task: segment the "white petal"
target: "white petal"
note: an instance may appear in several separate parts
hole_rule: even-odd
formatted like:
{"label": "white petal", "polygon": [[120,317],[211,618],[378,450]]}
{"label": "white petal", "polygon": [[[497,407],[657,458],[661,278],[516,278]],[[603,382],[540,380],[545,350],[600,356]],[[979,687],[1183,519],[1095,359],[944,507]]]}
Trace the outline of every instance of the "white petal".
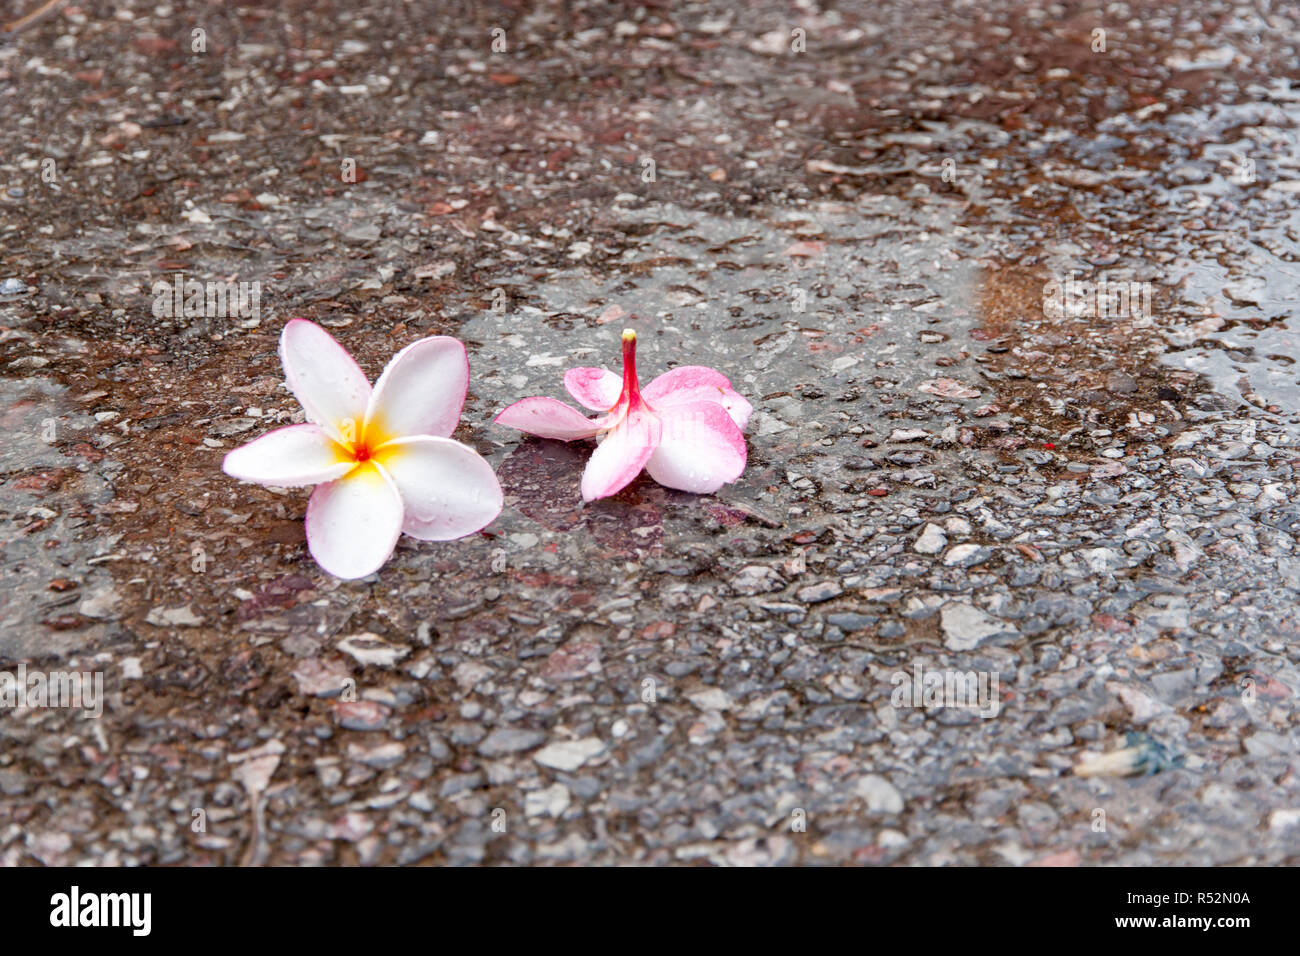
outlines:
{"label": "white petal", "polygon": [[373,421],[381,439],[412,435],[450,436],[458,424],[468,388],[469,368],[466,349],[460,341],[447,335],[421,339],[399,351],[388,364],[376,383],[366,415],[368,434]]}
{"label": "white petal", "polygon": [[359,436],[370,395],[370,387],[365,375],[345,349],[327,332],[308,320],[294,319],[286,324],[280,340],[280,355],[288,386],[302,405],[309,420],[321,426],[336,440],[345,441]]}
{"label": "white petal", "polygon": [[227,454],[223,462],[223,471],[234,478],[259,484],[286,487],[319,484],[340,478],[354,468],[354,463],[342,457],[342,449],[316,424],[302,424],[277,429]]}
{"label": "white petal", "polygon": [[747,454],[743,435],[724,407],[711,401],[672,405],[659,411],[663,426],[661,441],[646,465],[646,470],[655,481],[667,487],[697,493],[711,493],[740,477],[746,465]]}
{"label": "white petal", "polygon": [[405,516],[404,531],[422,540],[451,540],[471,534],[487,526],[500,514],[503,502],[502,492],[492,467],[472,448],[450,439],[430,436],[417,436],[387,442],[376,451],[375,459],[391,476],[402,498]]}
{"label": "white petal", "polygon": [[345,478],[318,486],[309,499],[306,516],[306,531],[309,549],[318,564],[329,573],[343,579],[360,578],[377,571],[390,557],[400,535],[403,521],[402,500],[393,482],[374,465],[365,465],[357,468]]}

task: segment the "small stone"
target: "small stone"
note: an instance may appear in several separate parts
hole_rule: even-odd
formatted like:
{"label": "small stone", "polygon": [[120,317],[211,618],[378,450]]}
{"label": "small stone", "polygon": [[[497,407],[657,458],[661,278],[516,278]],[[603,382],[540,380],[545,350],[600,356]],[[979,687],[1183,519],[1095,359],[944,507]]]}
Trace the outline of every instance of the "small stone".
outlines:
{"label": "small stone", "polygon": [[492,674],[492,669],[484,664],[474,661],[463,661],[455,667],[452,673],[453,680],[463,689],[469,689],[486,681]]}
{"label": "small stone", "polygon": [[1190,538],[1183,534],[1170,532],[1167,536],[1170,545],[1174,561],[1180,571],[1187,571],[1199,561],[1203,553],[1193,544]]}
{"label": "small stone", "polygon": [[120,596],[112,586],[106,586],[95,589],[88,597],[82,599],[78,606],[78,612],[86,617],[99,620],[115,620],[119,615],[117,609],[121,602]]}
{"label": "small stone", "polygon": [[324,661],[314,658],[301,661],[294,669],[292,674],[298,684],[299,692],[304,695],[331,698],[340,696],[350,675],[349,669],[340,661]]}
{"label": "small stone", "polygon": [[866,471],[878,469],[879,465],[875,461],[869,458],[861,456],[847,456],[843,462],[843,467],[851,471]]}
{"label": "small stone", "polygon": [[69,834],[52,832],[40,833],[29,831],[25,838],[25,847],[31,856],[48,866],[57,866],[63,862],[63,856],[72,848],[72,840]]}
{"label": "small stone", "polygon": [[762,34],[749,42],[748,47],[754,53],[770,56],[780,56],[786,53],[790,39],[789,34],[782,30],[774,30]]}
{"label": "small stone", "polygon": [[0,770],[0,793],[9,796],[21,796],[28,788],[29,779],[27,775],[16,769],[9,768]]}
{"label": "small stone", "polygon": [[374,701],[363,700],[337,702],[334,706],[335,717],[344,729],[364,731],[381,729],[386,723],[391,713],[391,709]]}
{"label": "small stone", "polygon": [[388,742],[370,747],[357,743],[349,744],[347,750],[349,759],[377,769],[388,769],[395,766],[403,760],[406,754],[405,747],[399,742]]}
{"label": "small stone", "polygon": [[1138,391],[1138,383],[1133,377],[1123,372],[1115,371],[1106,376],[1106,389],[1113,394],[1120,395],[1130,395]]}
{"label": "small stone", "polygon": [[561,681],[574,680],[601,672],[601,648],[597,643],[586,641],[576,641],[561,647],[550,654],[541,671],[542,676],[550,680]]}
{"label": "small stone", "polygon": [[882,829],[879,833],[877,839],[878,845],[886,849],[899,849],[908,845],[909,841],[908,837],[900,831],[893,829]]}
{"label": "small stone", "polygon": [[942,529],[932,523],[928,523],[918,537],[913,547],[917,553],[931,555],[939,553],[947,546],[947,538]]}
{"label": "small stone", "polygon": [[1271,830],[1280,830],[1300,826],[1300,808],[1275,809],[1270,815],[1269,826]]}
{"label": "small stone", "polygon": [[1248,754],[1258,757],[1279,757],[1288,756],[1294,753],[1294,749],[1291,745],[1289,738],[1285,735],[1269,731],[1258,731],[1243,740],[1243,746]]}
{"label": "small stone", "polygon": [[1084,549],[1078,552],[1091,572],[1095,574],[1101,574],[1113,571],[1122,565],[1123,559],[1116,551],[1106,548],[1094,548],[1092,549]]}
{"label": "small stone", "polygon": [[733,703],[729,694],[720,688],[711,687],[687,694],[687,699],[699,709],[707,711],[723,711],[731,708]]}
{"label": "small stone", "polygon": [[[789,866],[795,861],[794,842],[788,837],[768,834],[762,838],[750,838],[728,845],[721,857],[721,861],[730,866],[750,868],[760,866]],[[683,853],[679,849],[678,857]]]}
{"label": "small stone", "polygon": [[485,737],[478,747],[479,754],[486,757],[496,757],[531,749],[539,745],[545,739],[545,735],[538,731],[510,728],[498,728]]}
{"label": "small stone", "polygon": [[145,618],[146,623],[160,627],[188,626],[198,626],[204,623],[204,618],[195,613],[189,605],[169,608],[160,606],[153,608]]}
{"label": "small stone", "polygon": [[731,581],[731,587],[737,594],[748,596],[780,589],[785,584],[780,576],[773,568],[763,565],[751,565],[742,569],[740,573]]}
{"label": "small stone", "polygon": [[852,633],[866,629],[876,624],[879,619],[877,616],[854,612],[843,612],[827,615],[826,621],[830,624],[839,628],[846,633]]}
{"label": "small stone", "polygon": [[209,426],[208,433],[217,438],[226,438],[235,436],[249,431],[258,424],[257,419],[249,417],[236,417],[215,422]]}
{"label": "small stone", "polygon": [[1133,722],[1140,725],[1149,721],[1153,718],[1170,710],[1169,706],[1164,704],[1150,695],[1134,686],[1112,684],[1107,687],[1114,692],[1129,711]]}
{"label": "small stone", "polygon": [[945,646],[953,650],[971,650],[986,640],[997,637],[1017,634],[1016,628],[1008,622],[1003,621],[972,605],[958,602],[948,602],[940,612],[941,626],[945,636]]}
{"label": "small stone", "polygon": [[560,817],[568,807],[570,802],[570,791],[562,784],[556,783],[544,790],[528,792],[525,797],[525,816],[530,817],[548,816],[553,818]]}
{"label": "small stone", "polygon": [[392,667],[410,653],[410,648],[390,643],[374,633],[364,632],[343,637],[338,643],[338,649],[350,655],[364,666]]}
{"label": "small stone", "polygon": [[340,839],[355,843],[371,832],[375,824],[365,814],[358,811],[353,811],[345,814],[332,825],[329,834],[332,839]]}
{"label": "small stone", "polygon": [[854,786],[855,793],[866,801],[868,809],[872,813],[899,814],[904,808],[904,801],[899,791],[885,777],[875,774],[868,774],[858,779]]}
{"label": "small stone", "polygon": [[950,567],[971,567],[984,562],[991,556],[992,552],[989,548],[976,544],[961,544],[950,549],[943,559],[943,565]]}
{"label": "small stone", "polygon": [[820,603],[835,598],[843,593],[843,588],[838,582],[826,581],[808,585],[799,589],[796,593],[797,598],[804,603]]}
{"label": "small stone", "polygon": [[419,279],[442,279],[455,274],[457,266],[454,260],[448,259],[441,259],[419,267],[414,270],[413,277]]}
{"label": "small stone", "polygon": [[604,753],[606,747],[603,741],[595,736],[574,741],[561,741],[550,744],[538,751],[534,756],[535,761],[550,768],[566,772],[575,771],[600,754]]}
{"label": "small stone", "polygon": [[1219,460],[1237,460],[1250,454],[1250,446],[1241,441],[1229,440],[1218,444],[1212,444],[1208,446],[1208,453]]}
{"label": "small stone", "polygon": [[959,516],[951,516],[945,520],[943,525],[944,529],[948,534],[960,536],[970,535],[972,532],[972,526],[968,520]]}

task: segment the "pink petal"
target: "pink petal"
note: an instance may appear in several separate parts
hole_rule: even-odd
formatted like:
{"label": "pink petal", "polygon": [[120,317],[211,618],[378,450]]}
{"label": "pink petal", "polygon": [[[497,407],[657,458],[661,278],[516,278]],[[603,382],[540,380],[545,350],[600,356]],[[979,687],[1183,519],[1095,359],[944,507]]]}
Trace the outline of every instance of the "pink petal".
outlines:
{"label": "pink petal", "polygon": [[404,348],[394,356],[376,382],[366,414],[367,430],[374,424],[381,438],[414,435],[450,436],[458,424],[468,388],[469,366],[465,347],[459,340],[447,336],[436,336],[420,340]]}
{"label": "pink petal", "polygon": [[711,493],[740,477],[745,467],[747,455],[743,436],[738,426],[722,406],[710,401],[668,406],[659,412],[664,426],[661,441],[646,465],[646,470],[655,481],[667,487],[697,493]]}
{"label": "pink petal", "polygon": [[820,241],[801,241],[793,244],[783,251],[783,255],[795,257],[813,257],[822,253],[825,249],[825,243]]}
{"label": "pink petal", "polygon": [[309,499],[305,522],[309,550],[319,565],[330,574],[343,579],[361,578],[378,570],[390,557],[400,535],[403,522],[402,500],[395,485],[380,469],[372,464],[357,468],[346,478],[318,486]]}
{"label": "pink petal", "polygon": [[601,368],[581,367],[570,369],[565,373],[564,380],[565,387],[578,402],[588,408],[599,411],[610,411],[619,400],[622,390],[622,378],[614,372]]}
{"label": "pink petal", "polygon": [[590,501],[616,494],[637,476],[649,460],[660,440],[661,426],[658,416],[641,408],[631,411],[621,423],[608,432],[593,454],[584,471],[581,488],[584,501]]}
{"label": "pink petal", "polygon": [[496,417],[496,423],[542,437],[568,441],[596,436],[602,428],[603,419],[589,419],[577,410],[555,399],[547,397],[533,397],[521,400],[509,406]]}
{"label": "pink petal", "polygon": [[739,428],[744,430],[753,411],[752,405],[742,396],[733,389],[728,379],[715,369],[701,366],[685,366],[676,368],[657,377],[643,389],[642,395],[646,402],[656,409],[701,401],[712,401],[722,405]]}
{"label": "pink petal", "polygon": [[487,526],[499,515],[503,504],[502,492],[492,467],[472,448],[450,439],[430,436],[418,436],[393,440],[376,449],[375,458],[392,479],[402,498],[405,517],[403,531],[423,540],[451,540],[471,534]]}
{"label": "pink petal", "polygon": [[344,432],[350,423],[352,438],[359,434],[370,396],[370,385],[365,375],[345,349],[326,331],[308,320],[294,319],[287,323],[282,333],[279,350],[288,386],[302,405],[309,420],[321,426],[336,440],[345,440]]}
{"label": "pink petal", "polygon": [[274,430],[226,455],[222,467],[226,474],[238,479],[265,485],[288,487],[317,484],[341,478],[355,466],[353,462],[342,457],[342,449],[316,424],[301,424]]}

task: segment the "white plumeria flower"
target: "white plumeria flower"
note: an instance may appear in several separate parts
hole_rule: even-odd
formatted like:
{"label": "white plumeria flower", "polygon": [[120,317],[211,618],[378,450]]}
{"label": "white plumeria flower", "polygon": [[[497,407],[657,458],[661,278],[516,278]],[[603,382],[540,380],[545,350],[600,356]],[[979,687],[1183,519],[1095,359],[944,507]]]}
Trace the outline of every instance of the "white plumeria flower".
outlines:
{"label": "white plumeria flower", "polygon": [[339,578],[356,579],[375,572],[389,559],[402,532],[422,540],[451,540],[474,533],[491,523],[501,511],[504,497],[491,466],[474,450],[449,438],[458,423],[468,388],[468,358],[462,342],[442,335],[417,341],[395,354],[372,389],[366,377],[345,349],[327,332],[309,321],[296,319],[286,324],[280,340],[280,355],[288,386],[305,410],[308,423],[278,429],[225,455],[223,470],[232,477],[264,485],[287,487],[317,485],[309,499],[305,522],[309,550],[320,567]]}

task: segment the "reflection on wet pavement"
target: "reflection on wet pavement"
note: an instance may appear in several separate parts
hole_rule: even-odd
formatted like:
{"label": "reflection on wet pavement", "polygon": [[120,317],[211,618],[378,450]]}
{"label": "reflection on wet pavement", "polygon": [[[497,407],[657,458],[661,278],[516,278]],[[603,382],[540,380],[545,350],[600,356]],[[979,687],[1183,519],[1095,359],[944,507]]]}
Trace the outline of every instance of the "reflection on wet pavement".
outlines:
{"label": "reflection on wet pavement", "polygon": [[[111,16],[73,6],[0,45],[0,342],[0,509],[6,522],[0,661],[104,671],[109,702],[92,728],[65,708],[0,712],[0,863],[447,863],[498,862],[1112,864],[1293,863],[1300,831],[1295,694],[1300,687],[1297,266],[1297,23],[1294,13],[1232,3],[1047,6],[907,3],[607,5],[574,1],[569,25],[547,4],[513,6],[500,24],[476,5],[117,5]],[[294,315],[322,323],[373,377],[395,351],[426,334],[456,334],[470,348],[471,390],[458,433],[497,467],[507,509],[484,533],[443,545],[404,539],[387,567],[360,583],[332,580],[305,553],[305,493],[235,484],[219,470],[228,449],[301,416],[275,355],[279,329]],[[637,329],[643,380],[682,363],[716,366],[755,404],[745,476],[713,497],[671,492],[643,476],[614,498],[584,506],[577,486],[591,446],[528,439],[490,420],[516,397],[563,394],[565,368],[617,364],[619,331]],[[918,672],[983,675],[999,706],[985,709],[894,693]],[[192,283],[256,287],[256,304],[236,314],[176,316],[171,289]]]}

